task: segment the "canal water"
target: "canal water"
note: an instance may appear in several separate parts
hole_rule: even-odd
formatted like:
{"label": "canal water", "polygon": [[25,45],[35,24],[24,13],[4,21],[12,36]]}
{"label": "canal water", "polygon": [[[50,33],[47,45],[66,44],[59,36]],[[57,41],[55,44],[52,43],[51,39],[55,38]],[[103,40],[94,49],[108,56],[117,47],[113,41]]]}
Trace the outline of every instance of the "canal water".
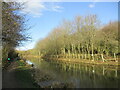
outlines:
{"label": "canal water", "polygon": [[[53,77],[53,80],[65,83],[71,83],[74,88],[118,88],[119,86],[118,82],[120,79],[120,77],[118,73],[119,73],[118,66],[112,66],[94,65],[74,63],[73,65],[73,63],[57,61],[53,60],[33,59],[35,58],[29,60],[36,65],[34,66],[39,70],[41,70],[45,72]],[[38,73],[38,79],[41,74]],[[49,80],[45,80],[48,82],[49,82]]]}

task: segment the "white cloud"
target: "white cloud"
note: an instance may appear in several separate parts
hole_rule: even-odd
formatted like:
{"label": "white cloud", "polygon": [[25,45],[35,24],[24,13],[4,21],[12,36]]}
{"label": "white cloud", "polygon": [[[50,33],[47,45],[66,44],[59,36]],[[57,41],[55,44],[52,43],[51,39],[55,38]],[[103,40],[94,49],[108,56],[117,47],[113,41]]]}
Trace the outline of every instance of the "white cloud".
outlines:
{"label": "white cloud", "polygon": [[63,7],[56,5],[52,7],[52,10],[56,12],[62,12]]}
{"label": "white cloud", "polygon": [[96,3],[100,0],[94,0],[91,4],[90,3],[88,7],[90,8],[94,8]]}
{"label": "white cloud", "polygon": [[[63,8],[55,3],[57,1],[61,1],[59,0],[50,0],[52,1],[46,4],[45,3],[44,1],[46,0],[12,0],[12,1],[17,2],[24,2],[25,3],[24,6],[25,8],[20,12],[23,13],[28,14],[34,17],[38,17],[42,15],[43,15],[43,10],[50,11],[58,12],[62,12],[62,10]],[[7,1],[9,0],[3,0],[6,2],[10,2],[11,0]]]}
{"label": "white cloud", "polygon": [[[55,2],[50,2],[46,4],[46,3],[40,1],[42,0],[35,0],[34,2],[29,0],[30,1],[27,1],[25,5],[25,9],[22,10],[22,13],[28,13],[32,15],[34,17],[38,17],[42,15],[43,15],[43,10],[50,11],[58,12],[62,12],[62,9],[64,9],[60,6],[55,4]],[[53,4],[50,4],[51,3]]]}
{"label": "white cloud", "polygon": [[90,4],[89,7],[92,8],[96,6],[94,4]]}
{"label": "white cloud", "polygon": [[[17,47],[15,48],[16,50],[29,50],[29,49],[33,49],[36,43],[35,42],[28,42],[28,43],[26,43],[26,44],[25,43],[20,46]],[[25,44],[25,45],[24,44]]]}
{"label": "white cloud", "polygon": [[[46,9],[45,8],[44,4],[41,2],[35,2],[29,1],[25,3],[25,8],[20,12],[24,13],[28,13],[32,15],[34,17],[41,16],[42,14],[42,10]],[[35,0],[38,1],[40,0]]]}

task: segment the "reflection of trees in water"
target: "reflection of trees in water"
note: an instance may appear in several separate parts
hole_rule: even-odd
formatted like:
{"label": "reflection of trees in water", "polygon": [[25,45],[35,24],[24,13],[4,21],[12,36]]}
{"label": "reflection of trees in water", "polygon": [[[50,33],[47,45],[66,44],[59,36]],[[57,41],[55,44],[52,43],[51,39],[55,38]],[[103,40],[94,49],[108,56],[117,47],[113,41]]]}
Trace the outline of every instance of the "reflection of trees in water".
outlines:
{"label": "reflection of trees in water", "polygon": [[[83,64],[73,63],[75,64],[71,63],[68,63],[59,61],[49,60],[48,61],[42,60],[43,61],[32,60],[34,61],[38,64],[39,68],[37,69],[42,69],[42,71],[47,72],[51,75],[54,79],[59,81],[59,80],[63,82],[71,82],[76,85],[76,83],[78,88],[78,86],[85,87],[117,87],[118,84],[117,84],[119,76],[118,78],[118,70],[117,70],[118,68],[114,66],[107,66],[95,65]],[[39,76],[40,74],[37,73],[39,78]],[[77,80],[79,81],[76,81]],[[78,85],[79,84],[81,85]]]}
{"label": "reflection of trees in water", "polygon": [[[85,72],[93,74],[104,75],[106,75],[107,77],[107,75],[111,77],[115,77],[113,76],[117,77],[117,65],[116,67],[104,66],[93,65],[89,65],[85,64],[85,65],[80,64],[66,63],[67,62],[63,63],[65,62],[60,63],[54,62],[56,61],[51,61],[51,63],[54,63],[55,67],[59,67],[62,69],[60,70],[68,71],[81,72],[79,73],[83,72],[81,73]],[[109,74],[112,73],[114,74]],[[58,64],[55,64],[56,63]]]}

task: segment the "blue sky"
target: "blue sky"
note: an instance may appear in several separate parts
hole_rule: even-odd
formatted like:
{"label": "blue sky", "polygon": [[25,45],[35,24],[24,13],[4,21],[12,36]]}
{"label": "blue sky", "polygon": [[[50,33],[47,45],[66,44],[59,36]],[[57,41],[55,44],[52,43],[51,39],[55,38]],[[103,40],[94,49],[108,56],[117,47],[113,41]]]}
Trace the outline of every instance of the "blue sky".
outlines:
{"label": "blue sky", "polygon": [[21,50],[25,50],[30,49],[34,47],[37,41],[47,36],[52,29],[56,27],[56,26],[60,24],[60,22],[64,19],[73,20],[74,17],[78,15],[84,16],[88,14],[95,14],[97,15],[99,20],[100,20],[102,24],[105,24],[109,22],[110,21],[114,21],[118,20],[118,3],[116,2],[58,2],[40,3],[36,2],[35,4],[31,3],[28,4],[26,9],[22,11],[24,13],[29,12],[29,15],[28,13],[27,18],[30,20],[26,23],[30,26],[32,26],[32,28],[26,33],[29,33],[31,35],[32,39],[32,41],[24,43],[21,47],[17,47],[17,49]]}

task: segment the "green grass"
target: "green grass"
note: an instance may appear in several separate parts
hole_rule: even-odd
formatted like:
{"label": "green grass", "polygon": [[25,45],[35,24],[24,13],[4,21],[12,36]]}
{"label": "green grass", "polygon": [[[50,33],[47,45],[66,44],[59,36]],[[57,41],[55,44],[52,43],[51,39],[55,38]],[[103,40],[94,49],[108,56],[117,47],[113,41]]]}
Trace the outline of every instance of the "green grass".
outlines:
{"label": "green grass", "polygon": [[19,60],[17,61],[16,61],[19,67],[20,66],[25,66],[26,64],[23,60]]}
{"label": "green grass", "polygon": [[18,65],[18,66],[15,70],[15,77],[20,85],[21,85],[21,88],[37,88],[39,87],[35,84],[34,79],[32,76],[33,72],[33,71],[30,66],[26,66],[25,63],[26,62],[17,61]]}

